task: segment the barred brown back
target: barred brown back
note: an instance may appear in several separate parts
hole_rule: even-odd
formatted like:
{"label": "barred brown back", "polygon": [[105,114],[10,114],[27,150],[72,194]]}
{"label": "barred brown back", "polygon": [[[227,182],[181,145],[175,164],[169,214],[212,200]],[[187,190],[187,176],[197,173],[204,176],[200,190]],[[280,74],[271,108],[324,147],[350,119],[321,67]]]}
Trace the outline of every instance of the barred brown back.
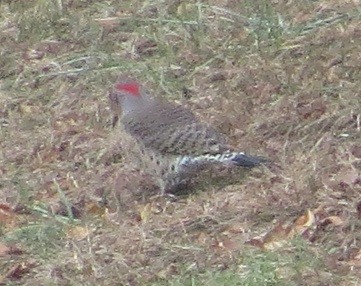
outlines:
{"label": "barred brown back", "polygon": [[199,121],[193,113],[181,106],[165,102],[150,105],[145,112],[123,117],[122,122],[127,132],[128,132],[144,145],[144,147],[156,150],[162,154],[179,155],[193,155],[214,154],[221,153],[229,149],[223,136],[211,127]]}

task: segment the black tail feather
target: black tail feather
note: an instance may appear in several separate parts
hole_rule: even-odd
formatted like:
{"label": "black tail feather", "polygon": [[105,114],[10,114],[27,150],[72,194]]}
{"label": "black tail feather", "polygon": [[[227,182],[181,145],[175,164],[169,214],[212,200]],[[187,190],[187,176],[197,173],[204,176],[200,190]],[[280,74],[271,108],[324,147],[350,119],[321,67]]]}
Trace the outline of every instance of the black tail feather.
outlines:
{"label": "black tail feather", "polygon": [[252,156],[241,153],[238,153],[233,159],[232,157],[232,162],[237,166],[249,168],[255,167],[265,163],[269,161],[266,158],[258,156]]}

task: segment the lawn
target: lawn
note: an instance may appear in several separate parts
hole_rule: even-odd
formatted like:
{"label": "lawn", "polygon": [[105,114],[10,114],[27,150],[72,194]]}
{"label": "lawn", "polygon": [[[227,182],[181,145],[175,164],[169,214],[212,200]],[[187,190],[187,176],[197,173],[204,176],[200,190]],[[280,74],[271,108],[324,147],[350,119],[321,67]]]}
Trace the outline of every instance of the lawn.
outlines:
{"label": "lawn", "polygon": [[[0,3],[0,285],[361,285],[361,1],[261,1],[163,1],[5,0]],[[270,165],[245,172],[235,172],[220,182],[203,182],[183,194],[160,197],[149,179],[123,159],[127,151],[122,144],[122,133],[114,127],[106,93],[120,74],[134,77],[153,93],[186,106],[229,138],[232,144],[240,150],[270,158]]]}

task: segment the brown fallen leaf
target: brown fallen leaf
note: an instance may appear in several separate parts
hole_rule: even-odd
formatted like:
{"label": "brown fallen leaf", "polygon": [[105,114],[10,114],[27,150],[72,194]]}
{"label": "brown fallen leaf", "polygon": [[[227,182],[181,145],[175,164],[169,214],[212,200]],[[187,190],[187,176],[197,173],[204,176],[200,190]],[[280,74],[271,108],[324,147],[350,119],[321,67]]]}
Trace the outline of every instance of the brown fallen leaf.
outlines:
{"label": "brown fallen leaf", "polygon": [[249,240],[248,240],[244,243],[250,245],[257,247],[261,249],[263,249],[263,245],[264,245],[263,241],[261,237],[256,237],[258,238],[253,238]]}
{"label": "brown fallen leaf", "polygon": [[294,224],[293,230],[298,234],[301,235],[312,226],[315,224],[315,217],[313,212],[309,210],[307,210],[307,213],[303,215],[296,220]]}
{"label": "brown fallen leaf", "polygon": [[353,146],[351,150],[351,153],[357,158],[361,158],[361,146],[357,145],[355,146]]}
{"label": "brown fallen leaf", "polygon": [[342,170],[335,178],[337,182],[351,186],[361,180],[361,176],[359,172],[357,170],[353,169],[344,169],[346,170]]}
{"label": "brown fallen leaf", "polygon": [[92,231],[87,227],[81,226],[75,226],[70,228],[66,231],[66,233],[67,237],[73,239],[80,241],[89,236],[89,235]]}
{"label": "brown fallen leaf", "polygon": [[152,205],[153,204],[149,203],[145,205],[140,205],[138,209],[139,211],[140,217],[142,222],[145,223],[148,221],[151,215],[152,211]]}
{"label": "brown fallen leaf", "polygon": [[209,235],[208,235],[204,232],[203,231],[199,233],[197,238],[197,242],[202,245],[206,245],[209,240]]}
{"label": "brown fallen leaf", "polygon": [[106,28],[114,28],[118,26],[119,26],[120,21],[118,17],[107,17],[105,18],[99,18],[93,19],[97,22],[103,27]]}
{"label": "brown fallen leaf", "polygon": [[12,255],[20,255],[24,252],[22,250],[17,247],[13,245],[3,244],[5,243],[0,242],[0,258],[1,256]]}
{"label": "brown fallen leaf", "polygon": [[275,227],[264,236],[263,241],[263,249],[268,250],[273,250],[281,247],[286,244],[289,239],[289,238],[293,236],[292,231],[292,226],[286,224],[278,223]]}
{"label": "brown fallen leaf", "polygon": [[359,249],[355,256],[354,257],[354,258],[349,261],[348,262],[347,264],[351,266],[357,267],[361,267],[361,249]]}
{"label": "brown fallen leaf", "polygon": [[23,103],[19,105],[20,112],[24,115],[34,114],[35,113],[39,112],[39,110],[36,106],[27,104],[25,103]]}
{"label": "brown fallen leaf", "polygon": [[312,211],[308,210],[305,214],[301,216],[292,224],[287,223],[279,222],[268,232],[264,235],[260,237],[253,238],[245,243],[261,248],[264,250],[274,250],[279,248],[283,246],[291,239],[296,235],[302,235],[313,226],[315,225],[315,217]]}
{"label": "brown fallen leaf", "polygon": [[361,261],[361,249],[360,249],[357,254],[356,254],[354,258]]}
{"label": "brown fallen leaf", "polygon": [[358,219],[361,219],[361,201],[359,202],[358,203],[356,207],[357,211]]}
{"label": "brown fallen leaf", "polygon": [[35,260],[30,260],[20,263],[19,263],[10,268],[10,269],[4,276],[6,279],[17,280],[21,279],[24,275],[30,272],[32,268],[33,268],[37,265],[36,264]]}
{"label": "brown fallen leaf", "polygon": [[281,222],[278,222],[275,227],[265,234],[265,235],[250,239],[250,240],[246,241],[246,244],[252,245],[262,249],[265,250],[273,250],[281,247],[286,244],[289,238],[289,234],[290,234],[292,230],[291,226]]}
{"label": "brown fallen leaf", "polygon": [[233,251],[239,249],[240,245],[235,241],[229,238],[225,238],[221,240],[223,241],[219,241],[218,246],[223,249],[230,251]]}
{"label": "brown fallen leaf", "polygon": [[11,209],[11,207],[5,204],[0,204],[0,223],[3,225],[12,225],[16,222],[17,218],[17,214]]}
{"label": "brown fallen leaf", "polygon": [[44,51],[39,50],[35,49],[31,50],[29,50],[23,53],[23,58],[26,60],[39,60],[43,58],[45,54]]}
{"label": "brown fallen leaf", "polygon": [[140,55],[147,56],[151,56],[155,54],[158,50],[157,44],[155,41],[148,39],[140,39],[135,42],[135,48],[138,54]]}
{"label": "brown fallen leaf", "polygon": [[321,225],[327,225],[331,224],[335,226],[339,226],[344,225],[345,222],[340,217],[336,216],[331,216],[327,217],[320,222]]}
{"label": "brown fallen leaf", "polygon": [[178,274],[178,271],[176,265],[172,264],[170,264],[164,268],[156,274],[157,277],[161,279],[167,279],[169,277],[173,275]]}
{"label": "brown fallen leaf", "polygon": [[0,256],[4,256],[8,254],[9,250],[9,246],[6,245],[2,243],[0,243]]}
{"label": "brown fallen leaf", "polygon": [[100,217],[104,217],[106,212],[106,208],[101,206],[99,203],[90,202],[86,204],[86,211],[85,209],[86,214]]}

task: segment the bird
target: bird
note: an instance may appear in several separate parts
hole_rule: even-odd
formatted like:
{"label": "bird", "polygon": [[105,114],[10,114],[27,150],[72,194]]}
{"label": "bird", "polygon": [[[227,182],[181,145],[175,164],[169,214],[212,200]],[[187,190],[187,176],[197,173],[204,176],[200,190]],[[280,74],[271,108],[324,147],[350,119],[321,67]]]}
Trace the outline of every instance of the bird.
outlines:
{"label": "bird", "polygon": [[179,186],[186,185],[189,180],[201,171],[214,164],[248,168],[259,166],[267,161],[264,157],[248,155],[234,148],[228,143],[228,139],[209,124],[201,120],[189,109],[181,105],[150,94],[139,82],[131,78],[120,78],[110,89],[108,93],[110,108],[113,113],[113,127],[119,122],[128,141],[126,153],[132,154],[130,160],[136,160],[141,169],[147,173],[152,175],[159,187],[161,194],[170,193]]}

